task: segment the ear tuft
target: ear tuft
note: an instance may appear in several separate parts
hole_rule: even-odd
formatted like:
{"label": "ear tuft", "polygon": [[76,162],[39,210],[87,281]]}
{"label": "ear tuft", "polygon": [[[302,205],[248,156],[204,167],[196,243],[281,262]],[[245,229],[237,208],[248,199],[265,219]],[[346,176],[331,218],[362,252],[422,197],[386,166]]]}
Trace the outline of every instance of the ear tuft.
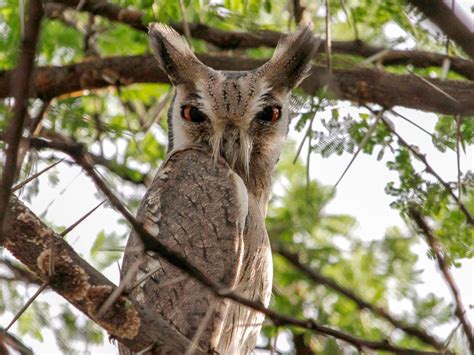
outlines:
{"label": "ear tuft", "polygon": [[149,42],[150,46],[161,69],[166,72],[173,84],[178,84],[195,80],[195,75],[205,66],[198,60],[182,37],[172,28],[164,24],[158,23],[151,23],[148,28]]}
{"label": "ear tuft", "polygon": [[297,86],[309,73],[311,67],[309,63],[316,53],[321,41],[319,38],[314,37],[309,26],[305,25],[299,27],[295,32],[284,37],[280,40],[271,59],[261,67],[257,69],[257,72],[268,80],[270,86],[275,89],[283,89],[290,90]]}

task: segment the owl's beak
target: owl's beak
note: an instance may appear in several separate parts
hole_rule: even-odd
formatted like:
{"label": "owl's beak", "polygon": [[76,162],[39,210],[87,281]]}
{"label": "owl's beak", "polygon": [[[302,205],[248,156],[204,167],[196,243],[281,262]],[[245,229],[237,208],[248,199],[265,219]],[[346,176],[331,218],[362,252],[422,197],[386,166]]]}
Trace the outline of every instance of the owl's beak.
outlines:
{"label": "owl's beak", "polygon": [[216,130],[211,140],[211,143],[213,150],[215,160],[219,155],[226,160],[230,167],[238,173],[243,178],[248,177],[250,156],[252,148],[250,137],[248,135],[247,131],[234,125],[226,125],[223,130],[218,131]]}

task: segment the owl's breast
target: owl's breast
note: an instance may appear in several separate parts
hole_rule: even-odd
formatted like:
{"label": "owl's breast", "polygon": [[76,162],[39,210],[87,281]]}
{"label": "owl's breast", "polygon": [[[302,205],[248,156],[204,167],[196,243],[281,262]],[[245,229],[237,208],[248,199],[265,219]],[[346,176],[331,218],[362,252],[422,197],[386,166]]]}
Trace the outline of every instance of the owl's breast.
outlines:
{"label": "owl's breast", "polygon": [[[261,303],[267,307],[270,303],[272,284],[272,257],[269,239],[265,227],[264,219],[257,202],[253,195],[249,193],[249,211],[243,236],[244,252],[240,274],[234,291],[246,298]],[[250,354],[256,343],[264,319],[264,315],[249,308],[230,301],[222,334],[217,350],[220,354],[243,355]]]}

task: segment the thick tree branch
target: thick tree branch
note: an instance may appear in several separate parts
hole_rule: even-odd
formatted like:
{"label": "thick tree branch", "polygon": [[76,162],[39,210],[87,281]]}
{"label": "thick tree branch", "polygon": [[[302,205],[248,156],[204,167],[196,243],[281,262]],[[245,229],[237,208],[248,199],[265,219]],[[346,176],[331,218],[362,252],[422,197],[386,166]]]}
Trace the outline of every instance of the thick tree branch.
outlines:
{"label": "thick tree branch", "polygon": [[0,245],[3,245],[3,220],[17,171],[17,157],[28,105],[28,93],[30,85],[31,75],[33,71],[36,48],[40,25],[43,14],[42,2],[39,0],[29,0],[28,19],[25,26],[25,32],[21,44],[21,52],[16,70],[11,73],[14,79],[15,84],[8,89],[14,99],[13,116],[10,121],[6,134],[6,156],[3,168],[0,184]]}
{"label": "thick tree branch", "polygon": [[[50,287],[65,298],[73,305],[105,329],[115,338],[134,351],[139,351],[149,346],[155,342],[176,354],[184,353],[189,345],[189,341],[175,330],[165,321],[158,316],[133,301],[123,297],[100,319],[96,319],[95,315],[102,304],[116,286],[81,258],[65,241],[61,236],[47,227],[25,206],[16,197],[12,197],[5,221],[5,247],[19,260],[24,264],[38,277],[43,281],[49,281]],[[55,272],[52,278],[48,278],[49,264],[49,255],[51,239],[54,241],[55,249],[54,261],[55,265]],[[204,354],[199,349],[197,354]]]}
{"label": "thick tree branch", "polygon": [[[274,311],[265,307],[261,303],[248,300],[233,291],[226,288],[210,278],[198,268],[191,264],[180,254],[170,249],[146,230],[144,225],[136,220],[95,171],[90,161],[90,157],[83,146],[67,144],[63,142],[48,141],[37,138],[30,138],[37,141],[38,145],[58,150],[71,156],[86,172],[91,178],[99,189],[108,199],[112,206],[120,212],[125,219],[129,222],[140,237],[146,251],[151,251],[155,252],[172,265],[185,272],[190,276],[213,291],[216,296],[226,298],[263,313],[277,325],[285,325],[301,327],[322,335],[331,336],[344,341],[360,349],[368,348],[368,349],[389,351],[398,354],[434,354],[434,353],[399,347],[391,344],[389,340],[379,341],[374,341],[358,338],[346,333],[317,323],[309,319],[297,319]],[[206,154],[210,156],[211,152],[206,150]],[[205,149],[197,147],[189,149]]]}
{"label": "thick tree branch", "polygon": [[27,346],[19,339],[13,335],[9,333],[4,331],[5,330],[0,326],[0,354],[8,355],[10,353],[8,349],[12,349],[19,354],[24,355],[33,355],[34,353],[31,348]]}
{"label": "thick tree branch", "polygon": [[[379,54],[378,63],[389,65],[402,65],[411,64],[418,67],[442,66],[445,59],[449,58],[452,70],[474,81],[474,62],[455,57],[448,57],[442,54],[420,51],[411,51],[391,50],[387,48],[371,46],[360,40],[355,41],[331,41],[332,53],[354,55],[368,58]],[[225,31],[202,24],[188,23],[189,30],[193,38],[203,40],[222,49],[241,49],[261,47],[267,47],[274,48],[283,34],[279,32],[267,30],[261,30],[253,32],[231,31]],[[59,7],[76,9],[79,3],[83,4],[80,10],[104,17],[110,20],[127,24],[137,30],[146,32],[147,28],[143,13],[137,9],[124,8],[106,1],[97,1],[63,0],[65,1],[45,2],[46,10],[53,9],[57,11]],[[172,27],[180,33],[184,34],[183,23],[172,23]],[[320,46],[318,51],[325,51],[325,46]]]}
{"label": "thick tree branch", "polygon": [[[471,96],[474,91],[474,83],[465,81],[443,81],[432,79],[426,79],[434,85],[432,86],[412,75],[396,75],[373,69],[358,68],[349,70],[334,68],[331,81],[325,67],[314,66],[311,75],[300,86],[308,95],[313,95],[327,86],[335,98],[361,103],[376,103],[385,107],[402,106],[433,112],[448,114],[474,115],[474,101]],[[46,99],[82,90],[103,88],[112,85],[126,85],[147,82],[168,82],[166,75],[159,69],[151,55],[129,56],[98,59],[76,64],[59,67],[41,67],[35,71],[30,95]],[[207,55],[200,55],[199,58],[206,64],[218,70],[251,70],[263,64],[264,60]],[[0,72],[0,97],[6,97],[12,84],[12,71]],[[457,100],[452,100],[433,88],[435,86]]]}
{"label": "thick tree branch", "polygon": [[383,308],[375,305],[365,300],[353,292],[353,291],[342,286],[333,279],[323,275],[317,271],[302,263],[298,255],[290,252],[282,247],[273,245],[272,246],[273,251],[279,254],[283,257],[315,283],[324,285],[332,289],[351,300],[361,309],[367,309],[376,315],[388,321],[395,327],[404,331],[404,332],[417,338],[423,342],[432,346],[440,351],[445,348],[444,344],[428,333],[423,329],[407,324],[396,317]]}
{"label": "thick tree branch", "polygon": [[455,313],[461,324],[469,344],[470,352],[474,355],[474,330],[468,318],[465,307],[464,307],[459,290],[451,273],[442,251],[439,243],[430,227],[417,208],[413,207],[409,210],[410,217],[415,223],[424,236],[429,246],[436,258],[439,268],[453,295],[456,304]]}
{"label": "thick tree branch", "polygon": [[409,0],[407,1],[417,8],[435,24],[451,39],[455,42],[472,58],[474,58],[474,33],[452,10],[449,5],[442,0]]}

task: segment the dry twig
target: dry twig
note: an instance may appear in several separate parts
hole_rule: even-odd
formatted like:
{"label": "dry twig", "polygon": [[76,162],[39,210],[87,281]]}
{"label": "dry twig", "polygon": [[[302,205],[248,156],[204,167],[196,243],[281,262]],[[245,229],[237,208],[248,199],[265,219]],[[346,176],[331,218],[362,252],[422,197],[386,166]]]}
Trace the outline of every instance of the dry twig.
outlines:
{"label": "dry twig", "polygon": [[463,330],[468,341],[471,353],[474,353],[474,335],[473,328],[467,316],[466,310],[462,301],[460,293],[455,281],[449,269],[448,263],[446,261],[438,241],[425,219],[416,207],[411,207],[409,211],[410,218],[414,221],[419,230],[424,236],[429,246],[436,258],[440,270],[452,293],[456,304],[455,313],[456,316],[462,325]]}

